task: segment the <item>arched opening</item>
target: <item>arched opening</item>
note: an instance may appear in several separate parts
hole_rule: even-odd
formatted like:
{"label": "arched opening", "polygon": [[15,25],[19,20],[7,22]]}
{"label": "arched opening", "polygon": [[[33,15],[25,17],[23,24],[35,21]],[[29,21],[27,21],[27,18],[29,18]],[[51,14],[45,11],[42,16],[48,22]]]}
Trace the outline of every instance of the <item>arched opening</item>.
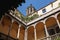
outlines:
{"label": "arched opening", "polygon": [[55,18],[53,17],[51,17],[47,19],[45,23],[46,23],[46,25],[49,35],[53,35],[60,32],[60,30]]}
{"label": "arched opening", "polygon": [[57,18],[59,21],[60,24],[60,12],[57,17]]}
{"label": "arched opening", "polygon": [[44,25],[42,22],[38,22],[35,27],[36,27],[36,29],[37,39],[39,39],[45,37]]}
{"label": "arched opening", "polygon": [[16,39],[17,37],[17,36],[19,25],[15,20],[12,24],[10,31],[10,36]]}
{"label": "arched opening", "polygon": [[[5,15],[2,19],[2,22],[1,23],[3,26],[10,26],[11,22],[11,18],[10,17]],[[6,24],[7,24],[8,25],[6,25]]]}
{"label": "arched opening", "polygon": [[20,28],[19,40],[24,40],[25,32],[25,28],[22,24]]}
{"label": "arched opening", "polygon": [[31,25],[28,29],[28,39],[26,40],[35,40],[34,35],[34,27],[32,26]]}
{"label": "arched opening", "polygon": [[8,35],[8,31],[10,26],[11,26],[11,18],[10,17],[5,15],[2,19],[2,21],[0,25],[1,25],[0,28],[1,32],[7,35]]}

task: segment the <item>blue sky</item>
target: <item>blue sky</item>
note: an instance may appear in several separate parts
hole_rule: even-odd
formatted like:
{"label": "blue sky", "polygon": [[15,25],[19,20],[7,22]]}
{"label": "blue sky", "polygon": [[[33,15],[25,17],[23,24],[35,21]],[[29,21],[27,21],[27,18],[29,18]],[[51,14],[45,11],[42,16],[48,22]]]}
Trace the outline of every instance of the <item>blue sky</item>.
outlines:
{"label": "blue sky", "polygon": [[18,5],[20,6],[16,8],[19,10],[25,17],[26,15],[26,8],[31,4],[36,8],[34,9],[38,10],[43,7],[54,1],[55,0],[24,0],[27,2],[23,3],[22,2],[22,6]]}

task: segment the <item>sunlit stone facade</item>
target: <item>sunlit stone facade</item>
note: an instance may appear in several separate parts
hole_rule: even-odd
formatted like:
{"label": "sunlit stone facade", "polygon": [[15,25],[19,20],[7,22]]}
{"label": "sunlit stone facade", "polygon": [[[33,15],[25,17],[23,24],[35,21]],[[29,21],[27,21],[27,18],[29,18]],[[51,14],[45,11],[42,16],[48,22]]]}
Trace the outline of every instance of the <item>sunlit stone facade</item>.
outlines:
{"label": "sunlit stone facade", "polygon": [[[10,11],[10,14],[7,14],[3,15],[2,19],[1,17],[0,26],[0,33],[4,33],[4,34],[9,36],[15,39],[22,40],[54,40],[60,37],[60,0],[58,0],[56,1],[51,4],[49,4],[49,5],[45,7],[40,10],[37,11],[37,13],[39,16],[31,21],[27,22],[27,23],[20,18],[19,17],[21,16],[18,15],[17,17],[14,12],[14,15],[13,12]],[[43,13],[42,10],[45,10]],[[24,16],[21,14],[20,14],[20,15]],[[53,7],[52,5],[53,4]],[[44,14],[44,12],[45,12],[45,13]],[[32,15],[33,15],[33,14],[32,13]],[[0,37],[1,37],[1,36],[0,35]],[[6,39],[6,38],[5,37],[5,39]],[[9,40],[10,40],[10,39],[9,38]]]}

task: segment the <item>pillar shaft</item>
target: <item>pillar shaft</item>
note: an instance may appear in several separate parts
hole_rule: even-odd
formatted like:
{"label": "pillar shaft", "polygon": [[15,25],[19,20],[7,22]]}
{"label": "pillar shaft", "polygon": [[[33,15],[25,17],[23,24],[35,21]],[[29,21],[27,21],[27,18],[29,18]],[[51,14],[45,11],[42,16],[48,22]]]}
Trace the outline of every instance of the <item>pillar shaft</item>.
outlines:
{"label": "pillar shaft", "polygon": [[46,25],[44,25],[45,30],[46,34],[46,38],[47,36],[46,40],[51,40],[51,38],[49,38],[49,33],[48,33]]}
{"label": "pillar shaft", "polygon": [[[10,26],[9,25],[8,36],[10,36],[10,32],[12,27],[12,23],[14,22],[13,18]],[[6,39],[9,40],[9,37]]]}
{"label": "pillar shaft", "polygon": [[22,25],[19,25],[17,36],[18,40],[19,39],[20,27]]}
{"label": "pillar shaft", "polygon": [[36,26],[35,28],[36,24],[33,24],[34,28],[34,39],[37,40],[36,31]]}
{"label": "pillar shaft", "polygon": [[36,28],[34,28],[34,34],[35,40],[37,40],[36,35]]}
{"label": "pillar shaft", "polygon": [[57,23],[60,29],[60,24],[57,18],[56,19]]}
{"label": "pillar shaft", "polygon": [[10,33],[12,26],[13,21],[14,22],[13,18],[10,26],[9,25],[8,35],[10,35]]}
{"label": "pillar shaft", "polygon": [[[49,34],[45,23],[45,19],[44,21],[41,21],[44,23],[44,27],[46,35],[46,37],[49,37]],[[46,38],[46,40],[51,40],[51,38]]]}
{"label": "pillar shaft", "polygon": [[44,27],[46,35],[47,38],[49,35],[45,22],[45,20],[41,22],[45,23],[44,24]]}
{"label": "pillar shaft", "polygon": [[47,30],[46,25],[44,25],[45,30],[46,34],[46,38],[47,36],[48,38],[49,34]]}
{"label": "pillar shaft", "polygon": [[27,29],[25,29],[25,33],[24,40],[27,40]]}

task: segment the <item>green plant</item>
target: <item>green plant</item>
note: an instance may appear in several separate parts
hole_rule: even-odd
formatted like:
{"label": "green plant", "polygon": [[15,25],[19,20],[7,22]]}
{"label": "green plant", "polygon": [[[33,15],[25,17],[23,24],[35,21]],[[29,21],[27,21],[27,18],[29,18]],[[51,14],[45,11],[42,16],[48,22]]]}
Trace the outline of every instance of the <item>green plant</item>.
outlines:
{"label": "green plant", "polygon": [[25,17],[26,22],[27,21],[30,21],[30,17]]}
{"label": "green plant", "polygon": [[60,40],[60,37],[59,37],[54,40]]}
{"label": "green plant", "polygon": [[25,17],[21,15],[21,20],[24,21],[25,21]]}
{"label": "green plant", "polygon": [[33,15],[35,18],[38,18],[39,16],[40,15],[37,14]]}
{"label": "green plant", "polygon": [[26,16],[21,15],[20,17],[22,21],[28,22],[40,16],[36,15],[38,14],[34,14],[34,15],[30,17],[28,16],[24,17]]}

